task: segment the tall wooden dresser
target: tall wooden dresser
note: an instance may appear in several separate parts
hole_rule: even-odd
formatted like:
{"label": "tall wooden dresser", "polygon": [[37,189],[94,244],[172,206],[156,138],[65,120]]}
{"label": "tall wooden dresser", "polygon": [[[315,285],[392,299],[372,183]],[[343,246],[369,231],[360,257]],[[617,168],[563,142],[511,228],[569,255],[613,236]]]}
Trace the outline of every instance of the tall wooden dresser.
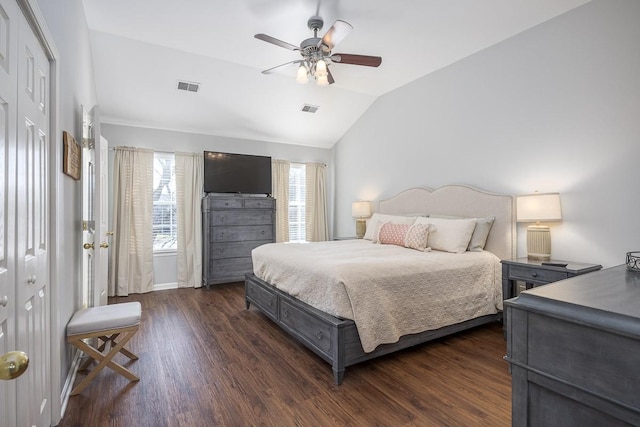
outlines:
{"label": "tall wooden dresser", "polygon": [[256,247],[266,243],[271,243],[275,241],[275,199],[268,197],[253,197],[237,195],[207,195],[202,200],[203,255],[202,259],[203,271],[202,279],[204,286],[229,282],[244,281],[245,274],[253,271],[252,266],[251,251]]}
{"label": "tall wooden dresser", "polygon": [[617,426],[640,425],[640,272],[630,271],[623,265],[564,280],[523,292],[518,297],[505,302],[507,325],[507,360],[510,364],[512,375],[512,426]]}

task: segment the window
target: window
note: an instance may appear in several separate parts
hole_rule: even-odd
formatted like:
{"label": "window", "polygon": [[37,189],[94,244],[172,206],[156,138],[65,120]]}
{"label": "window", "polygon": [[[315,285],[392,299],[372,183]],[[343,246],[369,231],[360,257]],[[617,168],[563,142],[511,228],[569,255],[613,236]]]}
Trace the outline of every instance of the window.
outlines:
{"label": "window", "polygon": [[153,200],[153,251],[172,250],[177,250],[177,234],[176,201],[175,166],[175,158],[173,154],[155,152],[154,157]]}
{"label": "window", "polygon": [[305,165],[301,164],[291,163],[290,167],[289,186],[289,240],[292,242],[303,242],[306,240],[305,217],[305,204],[306,190],[305,192],[306,176]]}

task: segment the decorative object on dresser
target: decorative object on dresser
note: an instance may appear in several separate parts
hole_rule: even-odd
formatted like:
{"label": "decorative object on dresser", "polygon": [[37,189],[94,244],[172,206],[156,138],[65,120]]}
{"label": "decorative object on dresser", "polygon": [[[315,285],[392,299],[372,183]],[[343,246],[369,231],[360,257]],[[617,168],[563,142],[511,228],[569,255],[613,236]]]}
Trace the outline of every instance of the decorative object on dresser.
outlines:
{"label": "decorative object on dresser", "polygon": [[640,252],[635,251],[637,252],[627,252],[626,257],[626,264],[628,269],[634,271],[640,271]]}
{"label": "decorative object on dresser", "polygon": [[512,376],[512,426],[615,426],[640,425],[640,304],[640,274],[621,265],[523,292],[520,296],[505,303],[507,330],[507,361],[510,365]]}
{"label": "decorative object on dresser", "polygon": [[525,289],[529,289],[572,277],[581,275],[599,270],[603,267],[600,265],[568,261],[560,261],[556,260],[547,262],[528,258],[519,258],[515,259],[506,259],[501,261],[502,265],[502,278],[503,294],[506,298],[518,296],[517,281],[525,282]]}
{"label": "decorative object on dresser", "polygon": [[356,235],[359,239],[363,238],[366,232],[366,225],[365,218],[369,218],[371,215],[371,203],[368,201],[358,201],[352,203],[352,215],[356,220]]}
{"label": "decorative object on dresser", "polygon": [[207,287],[214,284],[243,281],[246,273],[252,272],[251,250],[263,244],[275,242],[275,199],[270,197],[243,196],[239,195],[206,195],[202,201],[203,249],[203,285]]}
{"label": "decorative object on dresser", "polygon": [[551,242],[549,226],[540,224],[540,222],[554,222],[562,220],[560,198],[558,193],[536,193],[517,197],[517,222],[535,222],[535,225],[531,225],[527,227],[527,246],[528,258],[535,259],[549,260],[551,255]]}

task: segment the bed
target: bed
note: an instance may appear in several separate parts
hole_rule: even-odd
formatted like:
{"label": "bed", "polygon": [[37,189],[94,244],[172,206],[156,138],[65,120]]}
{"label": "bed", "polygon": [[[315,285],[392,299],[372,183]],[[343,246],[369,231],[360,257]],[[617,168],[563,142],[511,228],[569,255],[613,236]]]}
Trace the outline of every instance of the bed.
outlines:
{"label": "bed", "polygon": [[[256,249],[253,254],[254,272],[246,275],[245,298],[247,310],[253,305],[299,341],[331,364],[336,385],[343,381],[346,367],[486,323],[502,319],[502,299],[510,298],[510,288],[504,286],[500,276],[500,259],[515,257],[516,243],[514,196],[490,193],[463,185],[450,185],[433,190],[420,188],[409,189],[392,198],[374,204],[375,218],[382,218],[380,214],[421,218],[413,222],[427,223],[440,221],[434,218],[460,218],[459,225],[471,218],[493,218],[483,250],[460,253],[446,253],[440,250],[428,251],[408,249],[396,245],[376,244],[367,240],[353,240],[304,244],[270,244]],[[374,227],[380,232],[381,221],[370,221],[368,235]],[[366,312],[361,307],[375,308]]]}

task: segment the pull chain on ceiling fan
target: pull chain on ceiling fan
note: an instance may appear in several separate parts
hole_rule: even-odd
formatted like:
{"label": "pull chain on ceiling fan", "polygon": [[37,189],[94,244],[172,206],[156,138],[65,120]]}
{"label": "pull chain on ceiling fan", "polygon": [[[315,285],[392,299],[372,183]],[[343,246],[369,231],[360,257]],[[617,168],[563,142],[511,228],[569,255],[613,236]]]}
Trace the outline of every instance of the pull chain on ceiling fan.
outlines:
{"label": "pull chain on ceiling fan", "polygon": [[299,47],[264,34],[255,34],[255,38],[287,49],[300,52],[302,59],[291,61],[263,71],[262,74],[268,74],[281,67],[293,64],[299,64],[296,79],[298,83],[307,83],[311,75],[319,86],[324,86],[335,83],[329,67],[332,63],[336,63],[357,65],[373,67],[378,67],[382,61],[381,57],[373,56],[335,53],[330,53],[336,45],[346,37],[353,28],[349,23],[338,19],[321,39],[316,35],[322,28],[324,23],[321,17],[313,16],[307,22],[308,28],[315,33],[313,37],[303,40]]}

